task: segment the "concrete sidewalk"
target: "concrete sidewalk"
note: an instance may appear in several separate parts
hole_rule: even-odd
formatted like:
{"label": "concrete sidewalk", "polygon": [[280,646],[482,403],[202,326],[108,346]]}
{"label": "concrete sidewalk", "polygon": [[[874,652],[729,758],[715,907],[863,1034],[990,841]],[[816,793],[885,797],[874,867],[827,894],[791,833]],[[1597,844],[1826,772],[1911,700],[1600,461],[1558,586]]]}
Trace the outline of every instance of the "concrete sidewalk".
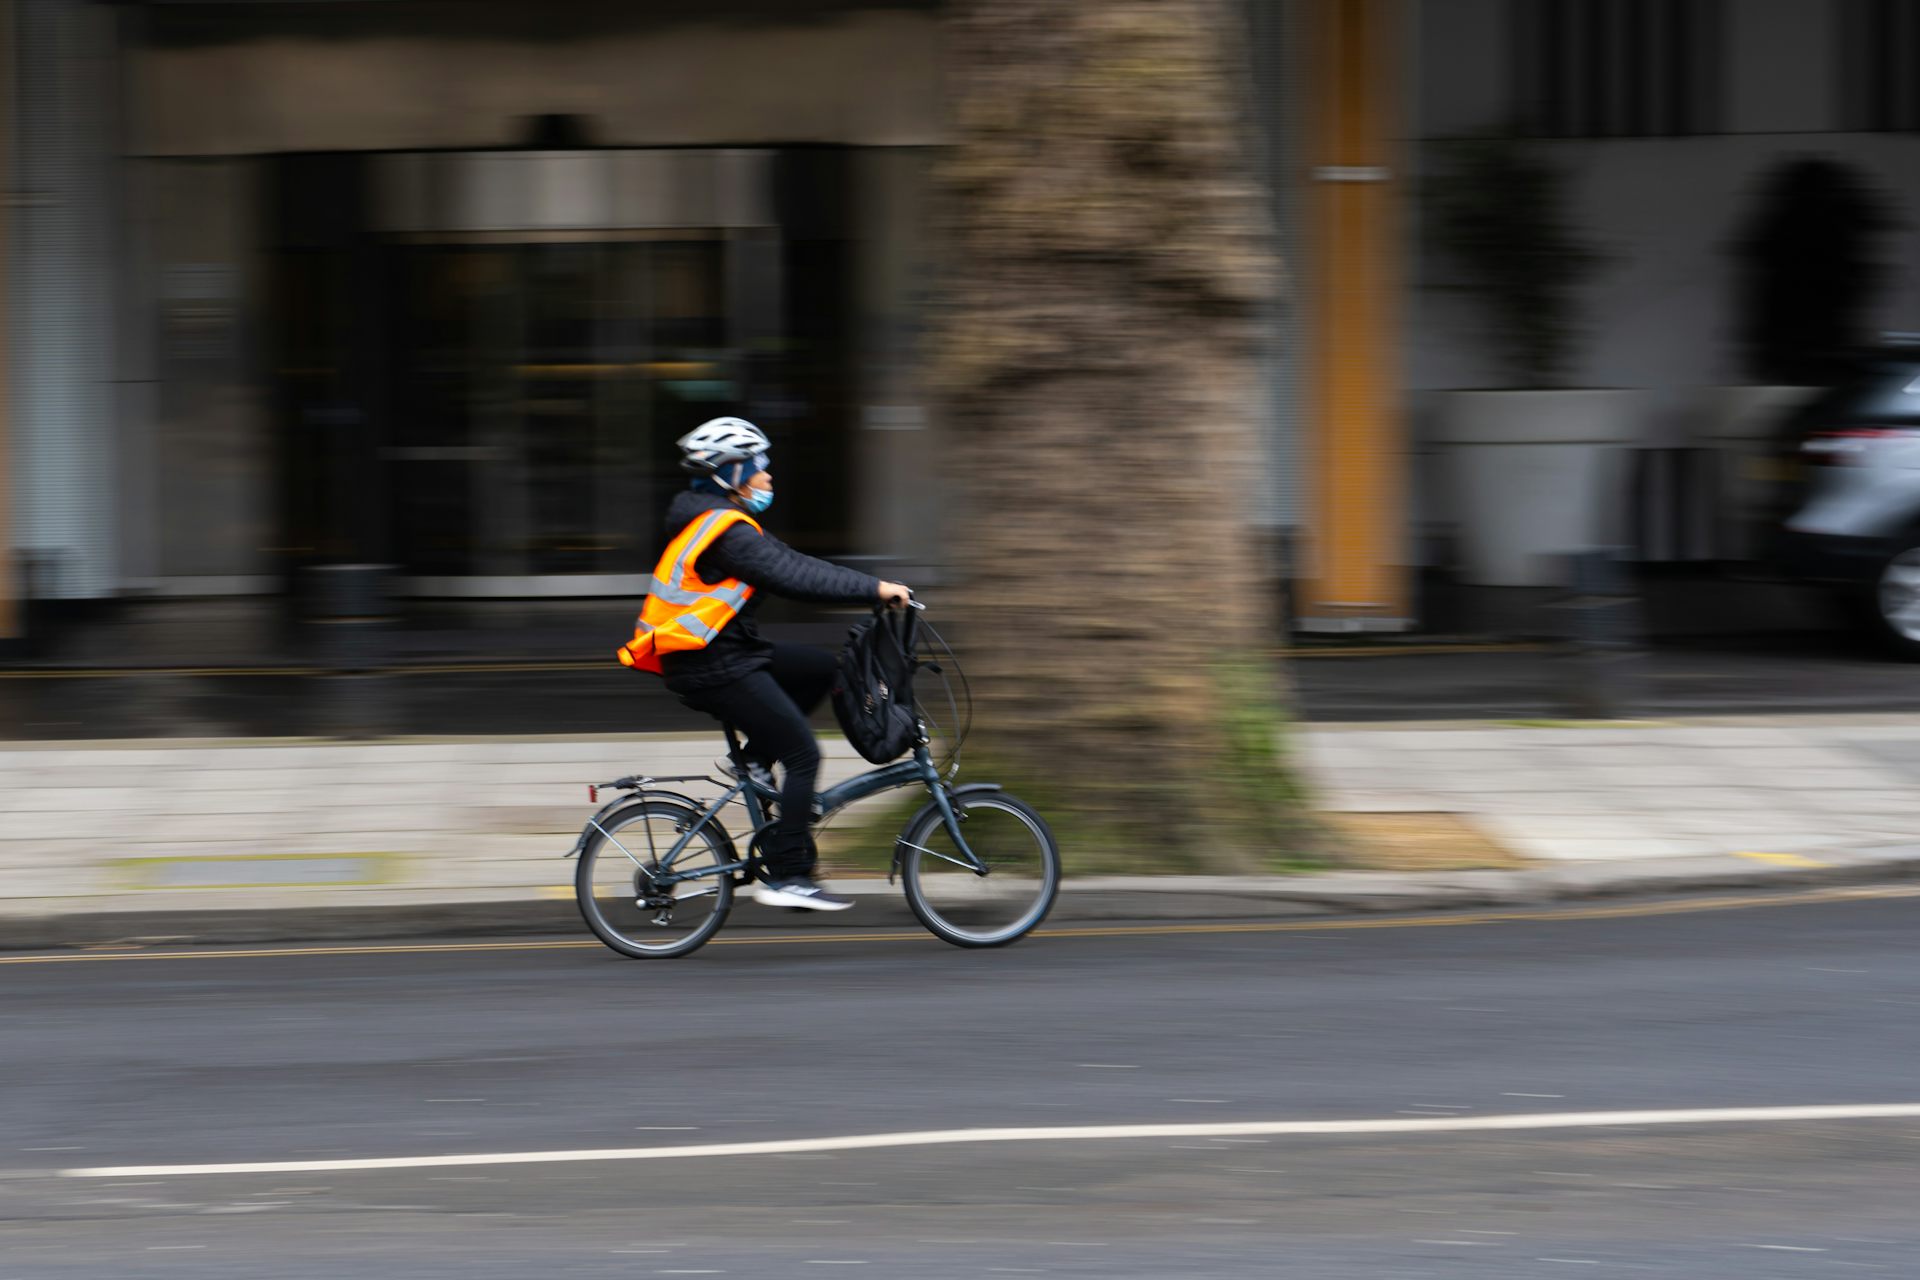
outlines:
{"label": "concrete sidewalk", "polygon": [[1920,843],[1920,719],[1904,714],[1749,718],[1650,724],[1627,723],[1557,728],[1498,726],[1309,727],[1303,752],[1325,807],[1353,811],[1432,810],[1467,814],[1523,856],[1554,864],[1722,855],[1751,852],[1813,856],[1901,842]]}
{"label": "concrete sidewalk", "polygon": [[[629,773],[706,773],[719,741],[704,733],[563,740],[29,744],[0,745],[0,946],[35,947],[158,937],[229,941],[578,928],[564,853],[591,810],[582,784]],[[1920,727],[1903,716],[1822,716],[1567,728],[1496,725],[1303,726],[1299,751],[1324,808],[1341,813],[1442,813],[1471,824],[1530,864],[1521,870],[1408,873],[1358,872],[1229,880],[1205,877],[1071,879],[1054,919],[1259,918],[1316,912],[1531,902],[1560,897],[1754,885],[1899,878],[1920,868]],[[896,888],[841,880],[868,901],[833,924],[907,924]],[[827,784],[866,767],[842,741],[827,738]],[[747,906],[735,922],[793,924]]]}

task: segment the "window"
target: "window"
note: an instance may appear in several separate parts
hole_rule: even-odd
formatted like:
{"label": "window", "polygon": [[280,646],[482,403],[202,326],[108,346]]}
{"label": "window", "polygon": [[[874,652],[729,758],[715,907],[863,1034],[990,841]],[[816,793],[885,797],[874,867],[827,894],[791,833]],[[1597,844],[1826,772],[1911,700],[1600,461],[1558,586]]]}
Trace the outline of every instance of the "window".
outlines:
{"label": "window", "polygon": [[1724,54],[1723,0],[1509,0],[1512,15],[1514,118],[1522,136],[1558,138],[1669,137],[1715,132],[1720,126],[1721,65]]}
{"label": "window", "polygon": [[1895,132],[1920,132],[1920,76],[1914,72],[1920,61],[1920,0],[1843,0],[1838,6],[1841,26],[1839,83],[1841,128],[1848,131]]}

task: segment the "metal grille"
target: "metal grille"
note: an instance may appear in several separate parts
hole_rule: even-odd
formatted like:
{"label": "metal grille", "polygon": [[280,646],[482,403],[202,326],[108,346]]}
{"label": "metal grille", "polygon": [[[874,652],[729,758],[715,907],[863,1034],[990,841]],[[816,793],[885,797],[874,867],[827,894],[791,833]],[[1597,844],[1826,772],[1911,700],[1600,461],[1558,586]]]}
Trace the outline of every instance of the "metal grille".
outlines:
{"label": "metal grille", "polygon": [[1707,561],[1723,558],[1716,531],[1719,454],[1716,450],[1693,448],[1645,448],[1631,450],[1628,493],[1629,540],[1634,560],[1643,563],[1674,563]]}
{"label": "metal grille", "polygon": [[1725,41],[1723,0],[1511,0],[1513,115],[1521,135],[1556,138],[1667,137],[1712,133],[1720,128]]}
{"label": "metal grille", "polygon": [[1843,130],[1868,132],[1920,132],[1920,77],[1914,70],[1920,63],[1920,0],[1843,0],[1836,6],[1840,25],[1839,109]]}

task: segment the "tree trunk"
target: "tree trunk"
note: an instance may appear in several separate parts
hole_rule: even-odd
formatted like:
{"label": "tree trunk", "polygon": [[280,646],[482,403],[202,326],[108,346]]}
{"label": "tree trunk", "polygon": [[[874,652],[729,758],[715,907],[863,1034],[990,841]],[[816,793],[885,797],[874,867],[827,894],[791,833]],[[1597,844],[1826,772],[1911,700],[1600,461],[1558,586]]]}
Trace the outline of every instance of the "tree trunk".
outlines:
{"label": "tree trunk", "polygon": [[1250,870],[1284,844],[1296,794],[1272,745],[1279,726],[1273,603],[1260,540],[1248,517],[1264,483],[1256,398],[1261,312],[1278,288],[1263,202],[1245,163],[1241,11],[1225,0],[955,0],[949,29],[957,140],[942,177],[947,287],[936,364],[954,470],[965,488],[952,557],[963,578],[964,639],[986,759],[1104,855],[1119,846],[1189,866]]}

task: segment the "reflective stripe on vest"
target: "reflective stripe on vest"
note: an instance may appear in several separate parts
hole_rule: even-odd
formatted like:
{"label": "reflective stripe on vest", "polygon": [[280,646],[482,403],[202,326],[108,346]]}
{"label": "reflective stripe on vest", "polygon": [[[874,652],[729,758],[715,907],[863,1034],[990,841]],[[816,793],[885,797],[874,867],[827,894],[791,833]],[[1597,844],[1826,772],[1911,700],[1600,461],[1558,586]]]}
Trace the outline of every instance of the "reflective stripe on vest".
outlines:
{"label": "reflective stripe on vest", "polygon": [[669,544],[656,567],[631,640],[616,652],[622,665],[659,673],[661,654],[705,648],[735,616],[753,594],[752,587],[734,578],[708,584],[694,571],[700,555],[736,521],[743,521],[759,531],[759,524],[737,509],[719,508],[698,516]]}
{"label": "reflective stripe on vest", "polygon": [[694,605],[705,599],[724,599],[738,609],[750,595],[752,589],[743,584],[732,587],[722,587],[705,594],[676,587],[655,576],[651,581],[649,592],[652,597],[677,605]]}

